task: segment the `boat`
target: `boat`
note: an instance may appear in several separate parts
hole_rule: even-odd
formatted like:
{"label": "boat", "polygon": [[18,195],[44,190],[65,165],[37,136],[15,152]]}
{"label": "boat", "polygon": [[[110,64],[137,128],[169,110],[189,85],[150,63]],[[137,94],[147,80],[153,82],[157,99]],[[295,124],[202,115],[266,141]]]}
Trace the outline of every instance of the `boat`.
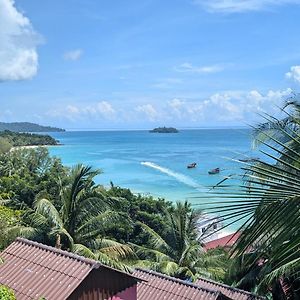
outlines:
{"label": "boat", "polygon": [[213,169],[209,171],[208,170],[208,174],[212,175],[215,174],[219,174],[220,172],[220,168],[217,168]]}
{"label": "boat", "polygon": [[197,164],[198,163],[193,162],[193,163],[187,165],[187,167],[188,169],[193,168],[195,168]]}

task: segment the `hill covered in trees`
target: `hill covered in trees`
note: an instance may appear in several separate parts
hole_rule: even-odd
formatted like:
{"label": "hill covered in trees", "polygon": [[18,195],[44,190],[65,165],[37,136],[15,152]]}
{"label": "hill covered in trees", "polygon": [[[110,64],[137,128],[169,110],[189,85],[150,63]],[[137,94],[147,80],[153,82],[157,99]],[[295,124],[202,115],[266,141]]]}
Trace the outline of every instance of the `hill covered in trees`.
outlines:
{"label": "hill covered in trees", "polygon": [[3,131],[8,130],[14,132],[60,132],[65,131],[64,129],[53,127],[47,126],[43,126],[38,124],[27,122],[18,122],[8,123],[0,122],[0,131]]}
{"label": "hill covered in trees", "polygon": [[6,130],[7,131],[0,132],[0,153],[9,151],[12,147],[27,146],[34,146],[53,145],[57,145],[59,144],[57,140],[56,140],[52,137],[48,135],[44,135],[28,133],[21,133],[13,132]]}

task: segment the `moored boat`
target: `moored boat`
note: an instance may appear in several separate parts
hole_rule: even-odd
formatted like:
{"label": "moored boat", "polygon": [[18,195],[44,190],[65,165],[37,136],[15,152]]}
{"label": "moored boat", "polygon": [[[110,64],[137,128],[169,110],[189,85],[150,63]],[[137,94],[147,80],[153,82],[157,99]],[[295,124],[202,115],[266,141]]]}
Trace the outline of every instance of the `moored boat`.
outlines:
{"label": "moored boat", "polygon": [[208,174],[210,174],[211,175],[220,173],[220,168],[216,168],[214,169],[213,169],[209,171],[208,170]]}
{"label": "moored boat", "polygon": [[191,169],[189,168],[195,168],[197,164],[198,163],[193,162],[193,163],[187,165],[187,168]]}

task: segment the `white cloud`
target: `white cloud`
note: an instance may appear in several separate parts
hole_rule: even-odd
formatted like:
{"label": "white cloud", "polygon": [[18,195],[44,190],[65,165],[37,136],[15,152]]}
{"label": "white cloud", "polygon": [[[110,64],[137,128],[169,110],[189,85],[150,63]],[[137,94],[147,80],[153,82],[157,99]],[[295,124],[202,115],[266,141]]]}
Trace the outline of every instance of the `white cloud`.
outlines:
{"label": "white cloud", "polygon": [[83,50],[81,49],[75,49],[73,50],[72,50],[65,52],[63,56],[65,60],[74,61],[76,61],[80,59],[83,53]]}
{"label": "white cloud", "polygon": [[100,102],[93,103],[86,105],[80,104],[76,105],[72,104],[67,105],[61,108],[57,108],[49,111],[47,114],[48,115],[55,118],[59,117],[60,118],[64,118],[72,121],[89,119],[97,119],[101,118],[102,119],[111,120],[115,119],[117,112],[114,108],[109,102],[105,101],[98,101]]}
{"label": "white cloud", "polygon": [[37,35],[33,29],[29,19],[16,9],[15,4],[13,0],[0,0],[0,76],[0,81],[29,79],[36,75],[38,67],[38,56],[36,48],[39,41]]}
{"label": "white cloud", "polygon": [[265,112],[272,113],[278,110],[277,105],[281,105],[282,101],[291,94],[292,90],[292,89],[278,90],[277,91],[269,90],[265,95],[256,90],[248,91],[229,91],[220,93],[216,93],[206,98],[207,99],[191,100],[173,99],[167,103],[169,109],[167,110],[174,120],[178,119],[195,122],[201,122],[205,121],[213,123],[215,122],[234,121],[242,122],[244,120],[249,121],[258,117],[258,112]]}
{"label": "white cloud", "polygon": [[224,70],[224,67],[220,65],[201,66],[195,66],[190,63],[186,62],[177,67],[175,67],[175,70],[179,72],[183,72],[198,73],[215,73],[220,72]]}
{"label": "white cloud", "polygon": [[[139,99],[118,104],[118,108],[116,108],[108,101],[101,101],[89,103],[70,104],[60,108],[56,108],[47,114],[54,119],[62,119],[84,124],[88,123],[115,124],[125,126],[131,123],[134,127],[137,124],[150,124],[154,122],[162,124],[178,124],[186,126],[218,125],[251,123],[262,119],[258,114],[265,112],[275,116],[279,111],[278,106],[281,106],[284,100],[291,95],[292,91],[290,88],[282,90],[270,90],[264,93],[257,90],[241,91],[227,91],[215,93],[207,97],[192,98],[178,97],[169,99]],[[139,104],[142,100],[144,104]]]}
{"label": "white cloud", "polygon": [[108,119],[114,119],[115,117],[116,111],[110,103],[106,101],[100,101],[102,102],[98,102],[96,106],[96,109],[98,113]]}
{"label": "white cloud", "polygon": [[300,0],[194,0],[194,3],[200,5],[210,12],[232,13],[236,13],[250,11],[257,11],[266,9],[270,7],[285,5],[290,4],[300,4]]}
{"label": "white cloud", "polygon": [[300,83],[300,67],[299,65],[297,66],[293,66],[289,69],[291,70],[285,74],[287,78],[292,79],[297,82]]}
{"label": "white cloud", "polygon": [[154,108],[152,104],[143,104],[145,105],[140,105],[136,107],[136,111],[138,112],[142,112],[148,119],[148,120],[153,121],[158,120],[159,116],[159,114],[155,108]]}

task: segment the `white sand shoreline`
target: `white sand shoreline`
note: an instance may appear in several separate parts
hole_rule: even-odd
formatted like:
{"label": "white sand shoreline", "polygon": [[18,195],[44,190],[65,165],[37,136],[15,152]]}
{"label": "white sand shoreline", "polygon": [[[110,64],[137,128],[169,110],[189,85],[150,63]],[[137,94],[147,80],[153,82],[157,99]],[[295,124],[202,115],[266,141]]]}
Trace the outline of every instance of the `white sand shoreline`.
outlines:
{"label": "white sand shoreline", "polygon": [[13,146],[10,151],[14,151],[24,149],[34,149],[42,147],[44,148],[45,147],[53,147],[62,146],[62,144],[59,144],[55,145],[35,145],[19,146]]}

